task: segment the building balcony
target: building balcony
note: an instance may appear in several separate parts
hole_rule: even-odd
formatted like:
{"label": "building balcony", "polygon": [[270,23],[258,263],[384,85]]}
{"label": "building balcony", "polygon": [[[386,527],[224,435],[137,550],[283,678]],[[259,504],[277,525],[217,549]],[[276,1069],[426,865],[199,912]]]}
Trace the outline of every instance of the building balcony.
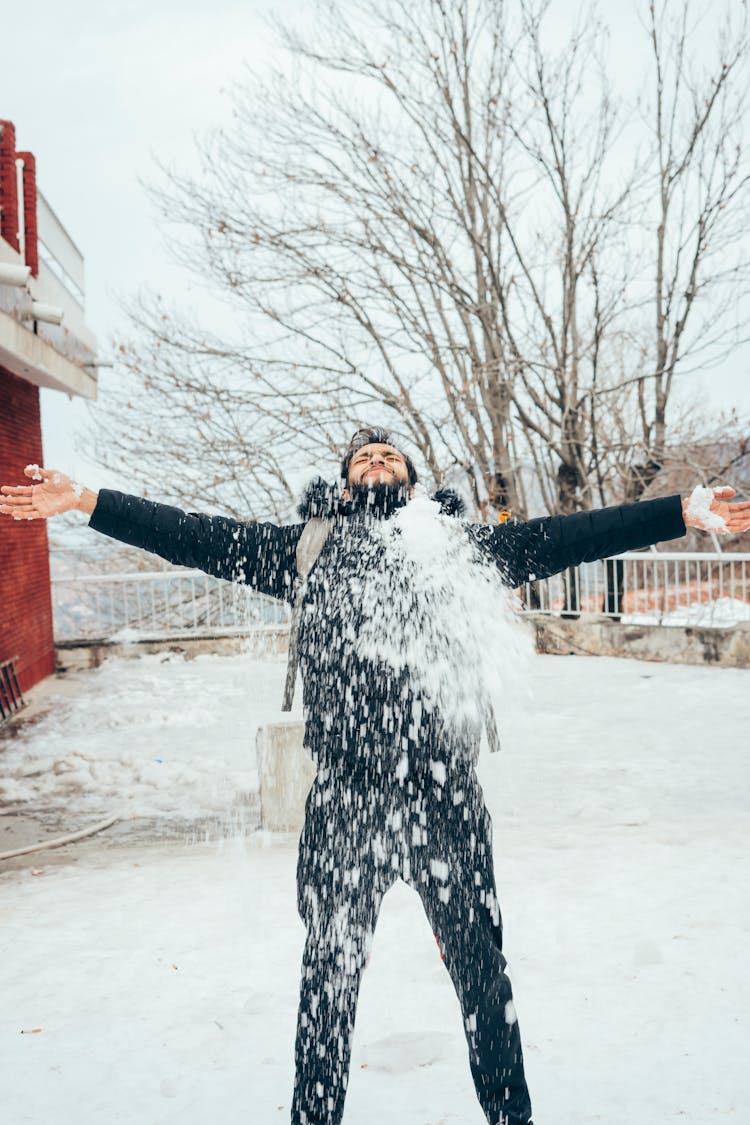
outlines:
{"label": "building balcony", "polygon": [[25,267],[24,243],[17,251],[4,237],[0,236],[0,365],[20,377],[39,386],[90,399],[97,398],[97,340],[85,323],[84,302],[85,285],[83,256],[42,193],[37,191],[36,212],[38,266],[37,275],[29,277],[25,286],[3,283],[2,266]]}

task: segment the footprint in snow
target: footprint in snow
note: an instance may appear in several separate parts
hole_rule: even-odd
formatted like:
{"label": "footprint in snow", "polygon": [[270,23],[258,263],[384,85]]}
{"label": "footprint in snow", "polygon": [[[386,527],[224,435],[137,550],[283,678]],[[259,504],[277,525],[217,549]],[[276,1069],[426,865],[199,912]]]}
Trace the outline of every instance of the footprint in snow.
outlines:
{"label": "footprint in snow", "polygon": [[403,1073],[421,1067],[431,1066],[454,1054],[456,1049],[454,1037],[448,1034],[439,1032],[427,1033],[397,1033],[363,1046],[361,1053],[361,1065],[369,1069],[383,1071],[390,1073]]}
{"label": "footprint in snow", "polygon": [[256,992],[250,994],[243,1005],[243,1011],[247,1014],[252,1015],[266,1013],[272,1008],[274,1001],[274,995],[268,992]]}

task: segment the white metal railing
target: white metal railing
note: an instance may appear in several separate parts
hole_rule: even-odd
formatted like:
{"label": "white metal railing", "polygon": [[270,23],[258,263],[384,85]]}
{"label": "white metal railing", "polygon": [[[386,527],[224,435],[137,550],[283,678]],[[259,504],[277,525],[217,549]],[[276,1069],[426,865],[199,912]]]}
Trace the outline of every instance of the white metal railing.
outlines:
{"label": "white metal railing", "polygon": [[[634,552],[593,563],[526,585],[521,591],[522,615],[590,616],[603,614],[624,623],[724,626],[750,620],[750,554],[709,554]],[[198,571],[173,569],[103,574],[70,572],[70,568],[52,579],[56,639],[63,641],[105,639],[117,636],[151,638],[184,635],[246,634],[265,627],[289,625],[289,606],[240,585],[232,585]]]}
{"label": "white metal railing", "polygon": [[135,573],[92,574],[52,578],[55,639],[59,641],[110,639],[161,638],[187,634],[191,636],[246,634],[271,625],[283,626],[289,622],[289,610],[286,605],[241,585],[233,585],[196,570],[172,570]]}
{"label": "white metal railing", "polygon": [[40,256],[82,307],[84,302],[85,284],[84,257],[41,191],[37,192],[37,201],[38,247]]}
{"label": "white metal railing", "polygon": [[526,584],[521,592],[523,613],[527,615],[547,614],[565,616],[605,615],[626,623],[681,625],[724,626],[750,620],[750,553],[673,553],[652,551],[626,553],[607,560],[587,564],[540,581]]}
{"label": "white metal railing", "polygon": [[39,273],[33,284],[34,300],[62,308],[64,316],[63,325],[59,327],[41,322],[37,327],[38,334],[74,363],[85,364],[93,359],[97,345],[96,339],[86,323],[84,310],[85,288],[84,257],[41,191],[38,191],[37,202]]}

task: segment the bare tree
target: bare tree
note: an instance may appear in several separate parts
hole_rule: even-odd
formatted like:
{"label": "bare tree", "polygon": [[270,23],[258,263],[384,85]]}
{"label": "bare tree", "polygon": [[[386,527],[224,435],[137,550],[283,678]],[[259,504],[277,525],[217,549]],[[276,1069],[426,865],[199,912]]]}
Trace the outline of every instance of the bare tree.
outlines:
{"label": "bare tree", "polygon": [[[668,414],[678,378],[702,366],[714,366],[729,355],[747,328],[747,319],[738,306],[747,297],[750,265],[742,245],[750,218],[750,151],[742,133],[748,109],[748,57],[750,50],[747,3],[743,0],[726,10],[713,61],[699,65],[690,50],[697,38],[712,29],[715,12],[707,7],[700,14],[689,0],[677,5],[667,0],[648,0],[646,29],[651,49],[652,93],[644,106],[653,141],[652,177],[648,182],[650,292],[643,301],[652,318],[653,327],[643,369],[636,379],[641,460],[634,460],[626,477],[626,498],[637,499],[657,475],[670,449]],[[672,435],[672,445],[683,435]]]}
{"label": "bare tree", "polygon": [[[509,124],[513,143],[539,173],[534,205],[527,197],[514,214],[500,202],[499,210],[511,251],[514,301],[502,304],[503,325],[520,375],[514,386],[514,410],[547,510],[568,513],[605,498],[610,489],[608,454],[612,442],[611,425],[597,416],[593,394],[601,385],[609,386],[615,354],[620,345],[633,269],[623,234],[633,220],[633,198],[639,170],[637,162],[623,171],[616,151],[621,128],[601,51],[605,30],[590,10],[582,14],[581,25],[555,53],[543,45],[544,21],[550,4],[535,5],[521,1],[524,50],[516,56],[521,96]],[[529,211],[537,225],[530,230]]]}
{"label": "bare tree", "polygon": [[[689,151],[679,141],[684,97],[688,34],[664,41],[655,4],[650,9],[659,90],[673,82],[674,98],[660,97],[656,149],[660,174],[657,354],[643,318],[649,258],[633,251],[648,197],[647,155],[624,161],[619,142],[624,116],[617,110],[601,51],[604,29],[591,13],[556,50],[545,44],[549,0],[380,0],[319,3],[314,30],[282,30],[289,70],[234,87],[232,124],[204,142],[202,173],[189,177],[169,170],[154,196],[166,223],[173,224],[175,258],[200,274],[221,304],[185,316],[148,295],[130,303],[133,340],[122,343],[122,379],[112,407],[96,414],[100,457],[111,465],[139,459],[148,476],[172,480],[175,499],[285,517],[303,477],[321,463],[333,469],[336,451],[360,422],[383,421],[414,448],[429,483],[460,482],[485,519],[508,507],[521,517],[538,505],[557,512],[592,506],[647,483],[644,464],[667,446],[667,405],[676,375],[708,343],[699,331],[688,335],[700,306],[710,324],[711,297],[742,272],[718,264],[745,200],[744,148],[716,133],[722,121],[731,139],[738,128],[737,82],[747,47],[738,45]],[[692,247],[694,197],[705,218]],[[684,265],[689,246],[697,263],[686,288]]]}

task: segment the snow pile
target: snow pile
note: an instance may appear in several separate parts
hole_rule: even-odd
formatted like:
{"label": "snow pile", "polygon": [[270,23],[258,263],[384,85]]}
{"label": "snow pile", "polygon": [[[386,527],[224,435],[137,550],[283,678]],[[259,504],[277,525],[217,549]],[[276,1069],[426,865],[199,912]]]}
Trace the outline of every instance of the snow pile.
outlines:
{"label": "snow pile", "polygon": [[728,531],[725,521],[721,516],[711,510],[711,506],[715,498],[714,488],[696,486],[689,499],[686,513],[689,519],[697,520],[705,530]]}
{"label": "snow pile", "polygon": [[398,672],[407,668],[416,693],[430,699],[446,720],[457,725],[482,726],[484,701],[528,693],[527,663],[532,650],[530,634],[514,613],[514,594],[504,586],[497,568],[483,560],[458,519],[440,514],[439,504],[420,493],[390,519],[378,525],[385,565],[371,570],[365,588],[369,609],[357,644],[364,656],[390,664]]}
{"label": "snow pile", "polygon": [[725,597],[702,603],[699,602],[675,609],[663,615],[652,612],[623,615],[621,619],[623,624],[659,624],[667,626],[700,627],[730,627],[743,622],[750,622],[750,604],[738,598]]}

